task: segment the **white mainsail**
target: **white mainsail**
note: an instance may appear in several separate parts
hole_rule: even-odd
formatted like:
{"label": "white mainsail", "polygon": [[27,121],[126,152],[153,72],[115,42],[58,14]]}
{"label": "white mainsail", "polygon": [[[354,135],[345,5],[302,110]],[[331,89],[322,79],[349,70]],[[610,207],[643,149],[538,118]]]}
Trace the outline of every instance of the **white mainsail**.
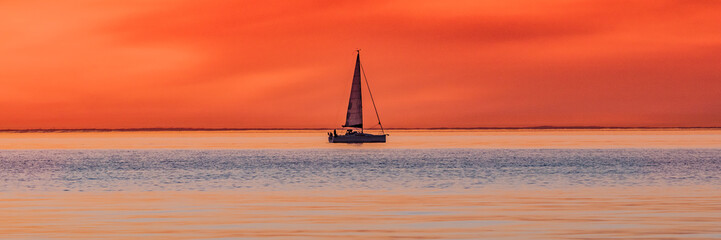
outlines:
{"label": "white mainsail", "polygon": [[361,73],[359,55],[358,53],[356,61],[355,68],[351,90],[348,108],[345,125],[342,127],[348,127],[363,128],[362,104],[361,81]]}

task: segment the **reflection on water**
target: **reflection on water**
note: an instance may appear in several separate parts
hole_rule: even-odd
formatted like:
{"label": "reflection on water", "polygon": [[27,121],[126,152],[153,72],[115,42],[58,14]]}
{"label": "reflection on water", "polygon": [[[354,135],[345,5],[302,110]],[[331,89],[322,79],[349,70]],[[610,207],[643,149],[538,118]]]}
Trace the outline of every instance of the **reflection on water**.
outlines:
{"label": "reflection on water", "polygon": [[237,189],[291,190],[296,189],[342,190],[351,189],[386,190],[410,189],[442,190],[455,188],[468,189],[476,188],[533,186],[554,188],[578,186],[624,186],[721,185],[721,149],[328,149],[171,150],[8,150],[0,152],[0,166],[3,170],[3,180],[0,184],[0,191],[169,191],[203,191]]}
{"label": "reflection on water", "polygon": [[185,149],[267,149],[330,148],[334,149],[357,148],[405,148],[559,148],[721,148],[721,129],[668,129],[664,130],[447,130],[439,131],[417,130],[392,130],[386,144],[332,144],[327,142],[326,131],[303,130],[293,131],[171,131],[149,132],[70,132],[48,133],[22,133],[0,132],[0,149],[153,149],[162,148]]}
{"label": "reflection on water", "polygon": [[0,133],[0,181],[0,238],[98,238],[125,239],[133,237],[175,239],[220,238],[243,239],[366,239],[370,238],[449,239],[594,239],[617,238],[708,239],[721,238],[721,133],[714,130],[676,131],[443,131],[437,132],[407,131],[392,135],[390,144],[336,145],[326,143],[322,132],[304,131],[281,132],[39,133]]}
{"label": "reflection on water", "polygon": [[721,192],[717,187],[594,188],[578,187],[566,190],[550,189],[460,190],[437,192],[374,191],[285,191],[281,192],[229,191],[94,192],[6,193],[0,203],[0,231],[6,238],[106,238],[125,239],[133,237],[186,239],[208,238],[331,239],[405,238],[410,239],[586,239],[610,238],[691,239],[708,239],[721,237]]}

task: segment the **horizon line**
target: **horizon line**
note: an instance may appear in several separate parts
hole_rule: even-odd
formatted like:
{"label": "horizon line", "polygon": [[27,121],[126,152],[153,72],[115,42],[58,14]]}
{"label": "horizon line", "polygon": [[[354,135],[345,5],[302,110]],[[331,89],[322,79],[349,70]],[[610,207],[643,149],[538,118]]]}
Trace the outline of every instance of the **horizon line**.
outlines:
{"label": "horizon line", "polygon": [[[242,131],[263,130],[267,131],[276,130],[331,130],[339,128],[188,128],[156,127],[150,128],[40,128],[18,129],[0,129],[0,132],[26,133],[39,132],[129,132],[152,131]],[[713,126],[669,127],[662,127],[642,126],[630,127],[608,126],[528,126],[526,127],[417,127],[407,127],[383,128],[387,130],[527,130],[581,130],[585,129],[594,130],[600,130],[607,129],[611,130],[618,129],[721,129],[721,126]],[[369,130],[380,130],[380,128],[366,128]]]}

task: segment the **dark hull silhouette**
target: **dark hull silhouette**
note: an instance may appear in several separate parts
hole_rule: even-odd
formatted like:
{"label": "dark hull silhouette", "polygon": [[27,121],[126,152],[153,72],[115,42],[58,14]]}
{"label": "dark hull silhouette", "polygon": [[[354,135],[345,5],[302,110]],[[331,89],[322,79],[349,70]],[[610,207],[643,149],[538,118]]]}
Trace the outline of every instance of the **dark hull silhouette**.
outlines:
{"label": "dark hull silhouette", "polygon": [[327,140],[331,143],[374,143],[372,142],[381,143],[386,143],[386,135],[377,135],[361,133],[353,133],[355,134],[339,135],[330,135]]}

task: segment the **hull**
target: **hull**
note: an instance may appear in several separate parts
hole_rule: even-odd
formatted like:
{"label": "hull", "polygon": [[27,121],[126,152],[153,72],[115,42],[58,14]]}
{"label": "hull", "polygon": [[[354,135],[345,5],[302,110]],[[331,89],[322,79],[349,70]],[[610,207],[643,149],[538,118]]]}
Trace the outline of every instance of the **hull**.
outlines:
{"label": "hull", "polygon": [[329,136],[328,139],[330,143],[386,143],[386,135],[361,134],[353,134],[351,135],[345,135]]}

